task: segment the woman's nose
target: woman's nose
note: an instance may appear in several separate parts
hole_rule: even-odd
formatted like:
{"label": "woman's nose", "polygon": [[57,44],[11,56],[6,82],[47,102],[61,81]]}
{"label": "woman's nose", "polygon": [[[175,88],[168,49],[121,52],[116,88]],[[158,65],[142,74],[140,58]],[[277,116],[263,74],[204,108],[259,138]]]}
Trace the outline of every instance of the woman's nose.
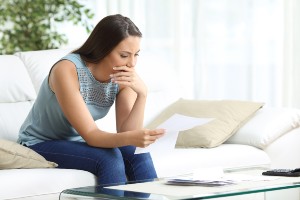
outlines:
{"label": "woman's nose", "polygon": [[136,64],[136,58],[133,58],[129,59],[129,60],[127,64],[128,65],[126,66],[131,68],[135,66]]}

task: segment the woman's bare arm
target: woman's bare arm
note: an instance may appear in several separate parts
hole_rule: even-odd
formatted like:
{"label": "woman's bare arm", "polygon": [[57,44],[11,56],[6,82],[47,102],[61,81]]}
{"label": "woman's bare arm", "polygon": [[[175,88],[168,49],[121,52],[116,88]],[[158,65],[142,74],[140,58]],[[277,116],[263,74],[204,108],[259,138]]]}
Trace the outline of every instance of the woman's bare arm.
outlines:
{"label": "woman's bare arm", "polygon": [[116,72],[113,76],[113,81],[119,84],[120,88],[120,92],[117,96],[116,103],[116,115],[117,131],[119,132],[139,129],[143,128],[144,114],[147,95],[147,88],[142,80],[135,71],[135,69],[124,66],[116,67]]}

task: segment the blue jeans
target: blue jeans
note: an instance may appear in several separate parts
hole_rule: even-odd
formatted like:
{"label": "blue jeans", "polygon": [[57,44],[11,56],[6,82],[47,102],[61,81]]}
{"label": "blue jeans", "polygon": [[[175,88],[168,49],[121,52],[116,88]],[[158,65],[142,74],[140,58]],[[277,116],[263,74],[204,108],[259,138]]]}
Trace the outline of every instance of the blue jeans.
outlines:
{"label": "blue jeans", "polygon": [[151,157],[149,153],[139,154],[134,154],[135,148],[134,146],[128,146],[117,148],[99,148],[90,146],[83,142],[79,142],[59,140],[53,140],[42,142],[28,147],[44,157],[46,160],[54,162],[58,164],[58,168],[75,169],[89,171],[98,177],[98,184],[106,184],[119,183],[129,181],[135,181],[158,178]]}

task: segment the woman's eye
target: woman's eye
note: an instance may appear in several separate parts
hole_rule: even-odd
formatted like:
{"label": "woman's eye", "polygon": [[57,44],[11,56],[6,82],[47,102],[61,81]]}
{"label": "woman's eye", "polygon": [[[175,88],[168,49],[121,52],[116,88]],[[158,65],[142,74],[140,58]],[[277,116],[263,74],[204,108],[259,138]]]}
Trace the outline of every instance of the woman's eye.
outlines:
{"label": "woman's eye", "polygon": [[129,57],[126,55],[119,55],[123,58]]}

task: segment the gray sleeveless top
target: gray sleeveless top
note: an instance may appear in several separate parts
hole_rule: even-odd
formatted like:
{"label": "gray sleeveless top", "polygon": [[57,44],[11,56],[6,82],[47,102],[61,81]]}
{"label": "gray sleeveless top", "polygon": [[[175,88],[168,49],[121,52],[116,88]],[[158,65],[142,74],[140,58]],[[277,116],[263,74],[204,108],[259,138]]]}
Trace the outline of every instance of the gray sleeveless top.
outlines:
{"label": "gray sleeveless top", "polygon": [[[64,115],[59,105],[55,95],[50,88],[48,81],[48,75],[42,83],[36,100],[32,108],[20,129],[19,134],[18,142],[28,146],[33,145],[46,140],[57,140],[84,141],[83,139],[71,125]],[[75,64],[78,76],[80,87],[80,92],[94,120],[97,120],[105,116],[114,102],[119,89],[118,85],[112,82],[106,83],[102,83],[96,80],[78,54],[69,54],[60,60],[69,60]]]}

